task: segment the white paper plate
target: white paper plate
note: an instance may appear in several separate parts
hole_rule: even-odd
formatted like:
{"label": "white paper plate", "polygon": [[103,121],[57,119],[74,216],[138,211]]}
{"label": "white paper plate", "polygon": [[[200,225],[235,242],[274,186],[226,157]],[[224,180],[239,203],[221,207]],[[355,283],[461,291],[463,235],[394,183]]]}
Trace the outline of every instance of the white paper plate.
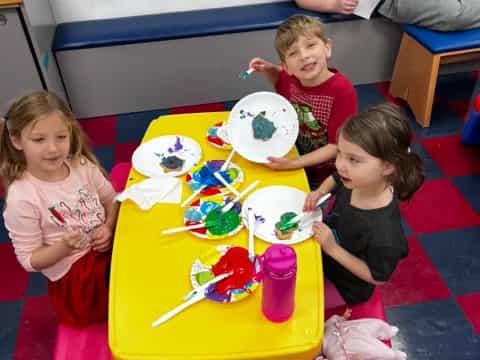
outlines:
{"label": "white paper plate", "polygon": [[[282,244],[289,245],[301,242],[311,237],[312,233],[312,219],[321,218],[322,212],[320,208],[308,215],[302,220],[298,229],[294,231],[291,238],[287,240],[281,240],[276,237],[275,232],[275,223],[279,221],[281,215],[287,212],[292,211],[298,214],[302,213],[304,203],[307,194],[299,189],[287,186],[272,186],[259,189],[250,195],[243,204],[242,209],[242,219],[248,219],[247,212],[250,207],[255,215],[256,220],[255,227],[255,236],[267,242],[274,244]],[[246,220],[245,225],[248,229],[248,223]]]}
{"label": "white paper plate", "polygon": [[[282,96],[271,92],[259,92],[248,95],[237,102],[230,113],[227,125],[227,132],[230,143],[235,150],[243,157],[253,162],[260,163],[268,163],[267,157],[270,156],[280,157],[286,155],[294,145],[298,135],[299,127],[297,113],[289,101]],[[266,112],[264,116],[269,120],[272,121],[276,129],[271,139],[267,140],[254,139],[253,133],[252,122],[255,116],[262,112]]]}
{"label": "white paper plate", "polygon": [[[224,255],[234,246],[230,245],[219,245],[210,249],[195,260],[191,267],[190,278],[193,287],[197,288],[216,276],[213,274],[212,267],[219,262]],[[251,279],[246,282],[242,288],[234,288],[222,294],[217,291],[217,285],[212,285],[206,293],[206,297],[211,300],[224,303],[233,303],[249,297],[257,289],[261,279],[261,268],[259,258],[255,257],[252,267],[253,272]],[[242,272],[239,268],[236,272],[232,267],[233,272],[241,276]],[[248,259],[248,250],[243,248],[243,250]],[[234,266],[233,262],[231,265]]]}
{"label": "white paper plate", "polygon": [[[187,172],[200,161],[202,154],[200,146],[196,141],[188,137],[177,135],[168,135],[156,138],[141,144],[134,152],[132,156],[132,164],[134,169],[143,175],[148,177],[171,176],[178,176]],[[160,164],[163,157],[176,156],[184,161],[182,168],[176,171],[165,172]]]}
{"label": "white paper plate", "polygon": [[225,123],[223,122],[219,122],[208,128],[206,138],[208,143],[217,148],[225,150],[230,150],[232,147],[229,142]]}
{"label": "white paper plate", "polygon": [[[222,206],[225,206],[227,202],[233,200],[227,195],[213,195],[215,196],[201,198],[193,202],[186,210],[184,214],[184,226],[195,225],[205,221],[210,211]],[[190,230],[191,234],[204,239],[219,239],[232,236],[238,233],[243,227],[241,219],[235,228],[226,233],[218,234],[217,235],[213,234],[206,228]],[[236,213],[235,219],[239,219],[236,217],[241,214],[241,203],[237,201],[232,210]]]}

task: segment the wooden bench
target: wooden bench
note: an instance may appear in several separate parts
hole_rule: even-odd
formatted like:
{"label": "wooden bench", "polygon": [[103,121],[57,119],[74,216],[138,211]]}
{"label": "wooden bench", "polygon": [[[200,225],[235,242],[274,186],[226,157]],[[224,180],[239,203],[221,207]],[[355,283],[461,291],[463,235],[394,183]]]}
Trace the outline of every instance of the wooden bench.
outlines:
{"label": "wooden bench", "polygon": [[411,25],[406,25],[397,57],[390,86],[390,92],[392,96],[400,98],[406,101],[410,107],[418,123],[423,127],[428,127],[430,123],[435,90],[440,65],[474,61],[480,59],[480,29],[454,32],[438,32]]}
{"label": "wooden bench", "polygon": [[186,105],[220,102],[239,99],[252,92],[272,89],[261,76],[253,76],[246,81],[240,81],[237,74],[246,68],[251,57],[260,56],[273,61],[279,61],[273,46],[276,27],[291,15],[299,13],[317,16],[326,24],[327,33],[333,40],[334,48],[330,66],[338,68],[355,84],[390,80],[401,37],[401,27],[380,17],[374,17],[369,21],[353,16],[315,13],[298,8],[293,1],[280,2],[161,14],[65,23],[57,25],[53,49],[71,106],[78,117],[85,118],[113,114],[160,109]]}

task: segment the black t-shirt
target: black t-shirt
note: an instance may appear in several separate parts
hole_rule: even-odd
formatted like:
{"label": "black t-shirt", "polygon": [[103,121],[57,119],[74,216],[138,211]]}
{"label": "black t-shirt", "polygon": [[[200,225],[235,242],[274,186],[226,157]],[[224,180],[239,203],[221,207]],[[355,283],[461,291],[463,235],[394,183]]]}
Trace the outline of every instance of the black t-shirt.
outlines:
{"label": "black t-shirt", "polygon": [[[363,260],[368,266],[374,279],[382,282],[388,280],[395,269],[399,261],[408,255],[408,244],[401,225],[401,217],[398,202],[395,196],[390,204],[382,208],[367,210],[356,208],[350,205],[352,191],[344,187],[335,173],[334,177],[337,183],[335,191],[336,198],[335,203],[325,222],[331,228],[338,243],[346,250],[355,256]],[[335,285],[347,304],[354,305],[368,300],[372,294],[375,286],[358,278],[328,255],[323,253],[323,267],[325,276]]]}

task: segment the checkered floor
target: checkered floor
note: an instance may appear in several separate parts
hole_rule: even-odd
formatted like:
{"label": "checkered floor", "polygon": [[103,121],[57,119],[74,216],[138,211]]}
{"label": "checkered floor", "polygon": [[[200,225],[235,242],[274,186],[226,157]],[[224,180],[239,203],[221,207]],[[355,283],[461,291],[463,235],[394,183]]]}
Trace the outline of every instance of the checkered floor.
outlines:
{"label": "checkered floor", "polygon": [[[442,76],[439,80],[430,128],[422,129],[410,118],[416,135],[414,148],[423,156],[427,169],[427,181],[410,203],[401,207],[410,245],[410,256],[402,262],[390,282],[381,289],[389,322],[400,327],[400,333],[392,345],[406,352],[411,360],[446,359],[467,360],[480,359],[480,254],[480,147],[465,147],[461,141],[461,133],[473,94],[480,92],[480,72]],[[50,360],[56,333],[55,319],[46,294],[46,281],[38,274],[27,274],[18,265],[2,223],[0,224],[0,360]],[[163,114],[174,113],[230,110],[234,102],[213,104],[110,116],[80,121],[92,140],[97,156],[108,170],[117,162],[128,161],[150,121]],[[388,83],[357,86],[361,110],[390,99],[387,93]]]}

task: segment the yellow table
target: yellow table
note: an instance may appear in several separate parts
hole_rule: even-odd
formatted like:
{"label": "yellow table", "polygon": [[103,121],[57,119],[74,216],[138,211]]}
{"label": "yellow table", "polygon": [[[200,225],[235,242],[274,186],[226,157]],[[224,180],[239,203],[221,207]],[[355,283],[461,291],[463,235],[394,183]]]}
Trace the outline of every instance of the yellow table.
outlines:
{"label": "yellow table", "polygon": [[[234,237],[218,240],[207,240],[198,238],[186,232],[167,236],[160,236],[160,230],[182,225],[183,213],[185,209],[175,204],[158,204],[145,213],[130,201],[122,203],[116,231],[111,272],[109,320],[109,345],[116,359],[196,360],[243,359],[310,360],[318,353],[323,335],[323,278],[319,246],[315,241],[309,240],[294,246],[298,257],[298,265],[295,312],[290,320],[282,324],[273,323],[264,318],[261,311],[261,285],[250,297],[232,304],[225,304],[204,300],[192,306],[157,328],[151,328],[152,321],[182,302],[182,296],[191,290],[189,275],[192,262],[201,254],[220,244],[232,244],[247,247],[247,230],[243,229]],[[228,151],[217,149],[206,142],[206,133],[209,126],[228,118],[228,112],[208,113],[162,116],[151,123],[144,137],[143,142],[162,135],[181,134],[195,139],[202,147],[204,159],[226,159]],[[246,180],[242,188],[256,179],[262,181],[256,189],[270,185],[288,185],[307,191],[308,187],[304,171],[274,172],[263,166],[251,163],[237,155],[232,160],[244,170]],[[268,247],[268,243],[256,239],[256,253],[261,254]],[[142,176],[132,169],[129,184],[142,180]],[[184,186],[183,200],[192,192]]]}

